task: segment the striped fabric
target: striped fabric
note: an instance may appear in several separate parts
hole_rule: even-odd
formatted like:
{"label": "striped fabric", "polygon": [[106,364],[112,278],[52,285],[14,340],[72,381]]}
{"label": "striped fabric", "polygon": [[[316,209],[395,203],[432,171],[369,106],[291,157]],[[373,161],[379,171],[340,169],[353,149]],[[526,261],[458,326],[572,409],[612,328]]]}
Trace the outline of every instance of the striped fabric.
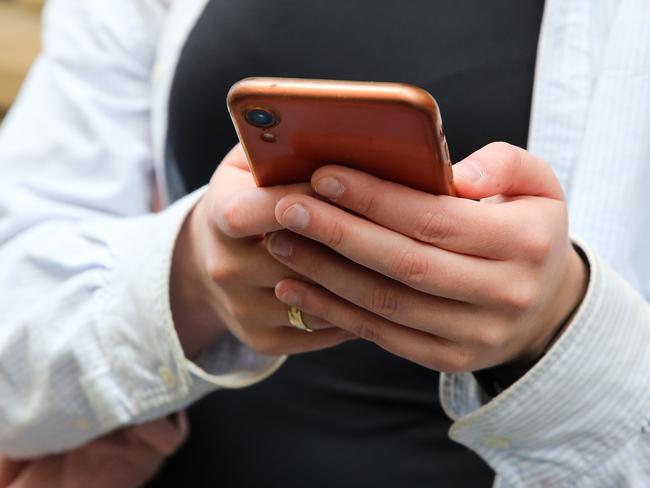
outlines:
{"label": "striped fabric", "polygon": [[484,400],[472,375],[446,376],[441,383],[441,395],[447,411],[456,421],[451,431],[452,438],[476,451],[499,472],[496,487],[533,486],[650,487],[650,307],[647,301],[650,296],[650,2],[643,0],[599,1],[591,0],[548,0],[540,40],[529,147],[553,165],[568,198],[572,231],[586,253],[592,270],[587,295],[569,328],[543,360],[515,385],[490,401]]}
{"label": "striped fabric", "polygon": [[[15,456],[30,456],[78,446],[117,427],[166,415],[219,386],[242,386],[261,379],[275,369],[283,359],[259,357],[230,337],[195,364],[185,361],[172,329],[167,290],[169,265],[175,234],[196,194],[152,216],[151,174],[157,177],[159,194],[168,201],[169,182],[163,155],[169,90],[180,50],[206,0],[51,0],[45,14],[45,49],[0,134],[0,303],[3,313],[0,340],[0,451]],[[553,165],[568,196],[572,230],[590,261],[591,275],[587,296],[569,328],[544,359],[517,383],[494,399],[486,400],[471,375],[443,376],[440,393],[447,412],[456,420],[450,436],[479,453],[496,469],[498,488],[523,486],[650,487],[650,307],[650,184],[650,0],[547,0],[539,51],[529,148]],[[37,305],[25,299],[24,286],[41,299]],[[38,141],[23,137],[38,131]]]}
{"label": "striped fabric", "polygon": [[[155,155],[151,145],[152,92],[157,85],[152,71],[156,50],[167,44],[159,39],[166,20],[175,21],[161,0],[50,0],[44,12],[44,51],[33,66],[17,101],[0,128],[0,446],[0,453],[17,459],[72,449],[122,426],[145,422],[179,410],[219,387],[242,387],[262,380],[282,363],[283,359],[258,355],[228,334],[194,362],[186,360],[174,329],[169,302],[169,269],[177,231],[201,193],[193,193],[162,212],[152,213],[155,195],[152,183]],[[169,31],[181,27],[175,46],[183,42],[183,24],[169,24]],[[190,13],[189,0],[175,4]]]}

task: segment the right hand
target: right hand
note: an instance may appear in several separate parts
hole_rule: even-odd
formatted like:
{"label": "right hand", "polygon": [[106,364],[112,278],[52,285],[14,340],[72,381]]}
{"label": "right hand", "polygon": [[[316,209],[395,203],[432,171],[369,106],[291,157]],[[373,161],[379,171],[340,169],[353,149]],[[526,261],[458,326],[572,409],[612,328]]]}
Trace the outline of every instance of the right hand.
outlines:
{"label": "right hand", "polygon": [[274,210],[278,201],[288,194],[314,195],[309,183],[263,188],[256,187],[241,146],[237,145],[224,159],[212,177],[207,191],[185,221],[175,246],[170,283],[170,297],[175,326],[187,358],[195,357],[227,330],[258,353],[272,355],[292,354],[325,348],[353,339],[353,335],[315,317],[303,314],[304,322],[315,331],[311,333],[296,329],[288,323],[287,306],[276,298],[273,287],[284,278],[304,279],[270,256],[264,244],[264,234],[283,229],[276,220]]}

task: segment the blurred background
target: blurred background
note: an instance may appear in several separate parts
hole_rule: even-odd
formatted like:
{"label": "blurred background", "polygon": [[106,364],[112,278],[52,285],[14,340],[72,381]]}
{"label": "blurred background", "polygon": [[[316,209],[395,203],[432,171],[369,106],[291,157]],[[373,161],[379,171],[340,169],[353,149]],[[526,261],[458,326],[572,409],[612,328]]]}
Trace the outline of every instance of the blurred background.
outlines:
{"label": "blurred background", "polygon": [[28,69],[39,50],[40,44],[40,16],[43,0],[0,0],[0,121],[13,101]]}

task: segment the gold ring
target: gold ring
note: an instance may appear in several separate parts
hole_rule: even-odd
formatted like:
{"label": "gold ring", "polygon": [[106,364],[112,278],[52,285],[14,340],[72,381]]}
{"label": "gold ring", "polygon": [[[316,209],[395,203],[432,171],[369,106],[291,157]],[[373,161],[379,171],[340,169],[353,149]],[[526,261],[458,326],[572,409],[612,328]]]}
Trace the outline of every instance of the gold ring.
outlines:
{"label": "gold ring", "polygon": [[313,329],[310,328],[304,323],[301,310],[294,306],[288,306],[288,318],[291,325],[296,328],[303,331],[309,332],[313,332]]}

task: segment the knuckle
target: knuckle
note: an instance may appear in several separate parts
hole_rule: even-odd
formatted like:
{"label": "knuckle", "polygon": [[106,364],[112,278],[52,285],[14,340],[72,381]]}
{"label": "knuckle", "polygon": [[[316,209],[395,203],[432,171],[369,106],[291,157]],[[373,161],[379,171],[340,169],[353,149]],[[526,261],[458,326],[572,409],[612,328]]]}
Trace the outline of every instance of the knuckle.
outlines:
{"label": "knuckle", "polygon": [[212,256],[208,258],[207,257],[205,265],[208,276],[212,282],[218,285],[223,285],[235,282],[241,278],[241,273],[239,268],[231,260],[223,259],[218,259]]}
{"label": "knuckle", "polygon": [[502,141],[496,141],[489,143],[486,147],[496,153],[500,153],[506,155],[512,153],[514,150],[514,146],[506,142]]}
{"label": "knuckle", "polygon": [[369,216],[373,214],[376,206],[376,196],[375,192],[371,191],[363,191],[359,197],[357,204],[357,209],[358,213],[364,216]]}
{"label": "knuckle", "polygon": [[396,279],[408,285],[416,285],[422,282],[428,274],[428,261],[424,256],[408,248],[402,250],[396,255],[390,268],[391,272]]}
{"label": "knuckle", "polygon": [[369,308],[375,313],[386,317],[390,317],[394,316],[398,309],[398,304],[397,295],[395,291],[386,286],[378,285],[373,290],[371,294]]}
{"label": "knuckle", "polygon": [[502,299],[502,300],[507,309],[520,313],[526,312],[535,306],[539,297],[541,289],[540,285],[535,280],[529,279],[515,281],[513,285],[508,288]]}
{"label": "knuckle", "polygon": [[537,231],[539,232],[528,232],[524,240],[523,247],[524,252],[527,257],[535,262],[542,261],[547,257],[551,250],[553,243],[551,236],[546,232]]}
{"label": "knuckle", "polygon": [[507,343],[508,337],[507,331],[505,327],[493,326],[487,325],[478,330],[478,334],[477,341],[479,345],[489,348],[498,348],[503,346]]}
{"label": "knuckle", "polygon": [[353,328],[353,333],[357,336],[361,338],[370,342],[376,342],[378,339],[376,324],[368,318],[360,318]]}
{"label": "knuckle", "polygon": [[324,236],[324,243],[329,247],[335,249],[339,248],[343,240],[344,236],[344,232],[343,227],[341,223],[337,221],[333,221],[329,226]]}
{"label": "knuckle", "polygon": [[431,211],[427,211],[418,218],[415,225],[415,233],[414,237],[421,241],[432,244],[436,244],[443,241],[449,237],[452,229],[452,224],[447,214],[443,211],[439,211],[435,212]]}
{"label": "knuckle", "polygon": [[219,213],[220,217],[220,229],[227,235],[234,238],[244,236],[246,233],[245,222],[246,224],[246,210],[244,204],[242,206],[241,197],[237,196],[232,196],[224,202]]}
{"label": "knuckle", "polygon": [[518,164],[520,161],[520,155],[518,149],[514,146],[506,142],[500,141],[490,143],[486,147],[500,159],[502,163],[507,164]]}
{"label": "knuckle", "polygon": [[493,142],[487,146],[497,161],[503,168],[503,172],[506,174],[512,175],[517,173],[523,163],[523,159],[521,151],[511,144],[504,142]]}

